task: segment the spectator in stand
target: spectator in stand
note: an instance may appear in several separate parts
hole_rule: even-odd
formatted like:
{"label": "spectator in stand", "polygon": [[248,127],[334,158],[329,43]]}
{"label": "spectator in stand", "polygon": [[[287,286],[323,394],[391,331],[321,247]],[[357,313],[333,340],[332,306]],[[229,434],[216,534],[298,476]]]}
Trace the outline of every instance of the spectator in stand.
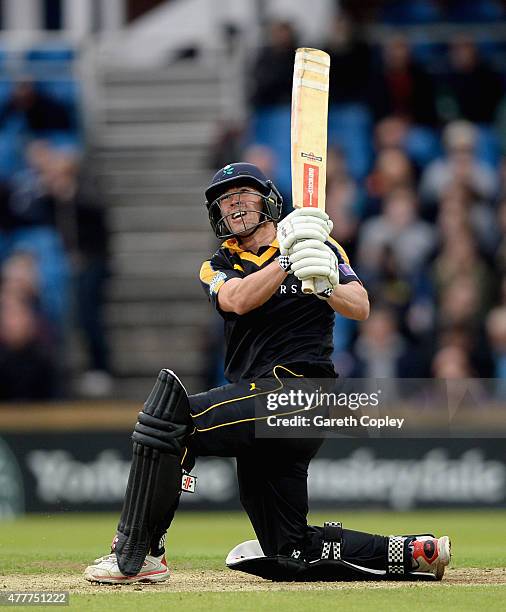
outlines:
{"label": "spectator in stand", "polygon": [[477,378],[478,374],[474,367],[469,354],[463,346],[448,344],[439,349],[435,354],[432,361],[431,370],[432,374],[435,378],[453,382],[448,382],[442,387],[435,386],[436,395],[431,400],[431,406],[435,409],[447,411],[452,415],[459,409],[465,408],[478,411],[485,403],[490,401],[489,389],[483,385],[481,380]]}
{"label": "spectator in stand", "polygon": [[39,295],[41,312],[51,324],[55,338],[63,339],[64,327],[68,310],[68,263],[64,250],[62,241],[52,222],[52,217],[45,184],[45,175],[51,163],[52,150],[45,142],[33,142],[27,149],[28,168],[14,175],[11,182],[11,192],[5,204],[5,212],[0,233],[0,265],[13,254],[21,251],[32,254],[36,262],[40,288]]}
{"label": "spectator in stand", "polygon": [[12,227],[22,227],[45,226],[51,225],[51,217],[45,182],[45,178],[50,169],[54,159],[54,150],[46,140],[35,140],[30,142],[26,148],[26,167],[13,175],[10,181],[10,193],[8,205]]}
{"label": "spectator in stand", "polygon": [[294,56],[297,46],[295,33],[291,24],[283,21],[274,21],[269,24],[269,42],[260,52],[257,58],[251,75],[252,81],[251,104],[256,108],[280,105],[290,105],[291,101]]}
{"label": "spectator in stand", "polygon": [[453,276],[450,285],[440,286],[438,291],[439,301],[438,316],[439,322],[439,326],[443,328],[455,326],[465,326],[469,329],[475,331],[478,329],[481,321],[480,314],[481,298],[480,300],[479,287],[475,278],[467,274],[462,273],[458,276]]}
{"label": "spectator in stand", "polygon": [[436,206],[444,191],[451,185],[460,185],[470,190],[478,199],[490,202],[494,199],[498,188],[497,176],[493,169],[477,159],[476,154],[477,131],[473,124],[463,120],[452,122],[445,127],[443,134],[443,142],[445,149],[445,157],[433,161],[426,169],[421,177],[420,190],[421,197],[425,205]]}
{"label": "spectator in stand", "polygon": [[380,254],[377,271],[371,277],[367,284],[369,294],[374,302],[378,302],[395,314],[401,333],[412,341],[416,341],[419,350],[420,360],[418,373],[423,376],[426,372],[425,361],[421,356],[428,351],[431,340],[435,316],[433,298],[433,288],[429,278],[424,268],[420,267],[410,274],[406,274],[401,271],[391,246],[386,245]]}
{"label": "spectator in stand", "polygon": [[460,203],[452,198],[447,199],[443,199],[437,217],[437,227],[440,245],[448,244],[451,241],[455,242],[459,240],[462,235],[467,235],[473,233],[468,213]]}
{"label": "spectator in stand", "polygon": [[387,245],[391,248],[395,259],[396,265],[401,273],[408,276],[416,273],[419,268],[424,264],[435,246],[435,229],[419,218],[417,208],[417,200],[415,192],[405,187],[398,187],[387,196],[383,203],[382,214],[367,220],[363,225],[359,236],[358,255],[357,259],[361,273],[366,282],[378,273],[381,254]]}
{"label": "spectator in stand", "polygon": [[89,369],[81,381],[80,389],[83,394],[99,396],[110,394],[112,388],[112,380],[110,376],[109,351],[105,334],[103,318],[103,294],[107,271],[108,232],[104,208],[97,204],[97,198],[92,186],[81,174],[80,158],[75,154],[55,152],[52,163],[44,178],[53,222],[62,237],[71,262],[75,291],[78,324],[83,332],[89,359],[88,365]]}
{"label": "spectator in stand", "polygon": [[415,178],[413,167],[409,159],[403,151],[398,148],[385,148],[379,150],[374,166],[366,181],[367,193],[368,197],[363,215],[365,217],[378,214],[380,212],[382,201],[386,198],[395,190],[399,188],[410,188],[414,187]]}
{"label": "spectator in stand", "polygon": [[[487,340],[484,330],[484,316],[489,305],[488,297],[480,295],[480,286],[475,277],[463,270],[460,275],[453,277],[448,286],[439,287],[437,305],[437,331],[440,346],[458,344],[468,355],[474,371],[477,375],[486,377],[491,375],[491,365]],[[461,330],[465,330],[465,341],[460,342],[459,333],[464,336]]]}
{"label": "spectator in stand", "polygon": [[329,104],[341,104],[365,102],[367,98],[367,76],[370,72],[371,62],[371,52],[369,46],[358,38],[354,23],[346,12],[340,11],[335,17],[332,23],[330,34],[323,48],[327,51],[331,58],[330,69],[329,96]]}
{"label": "spectator in stand", "polygon": [[71,117],[67,108],[55,99],[39,91],[31,80],[25,79],[16,84],[11,96],[6,105],[0,112],[0,127],[12,117],[18,117],[25,121],[27,130],[35,137],[49,131],[68,131],[73,129]]}
{"label": "spectator in stand", "polygon": [[405,119],[398,116],[387,116],[377,122],[374,128],[374,138],[376,151],[381,151],[384,149],[402,149],[409,130],[409,124]]}
{"label": "spectator in stand", "polygon": [[387,116],[395,115],[403,118],[412,124],[418,124],[432,126],[437,125],[437,116],[435,104],[435,89],[431,78],[425,70],[412,59],[408,41],[404,35],[396,35],[388,38],[383,47],[383,60],[382,65],[372,77],[370,91],[370,101],[371,111],[377,120]]}
{"label": "spectator in stand", "polygon": [[53,365],[51,352],[49,348],[41,339],[41,332],[37,317],[30,304],[25,301],[15,294],[2,289],[0,300],[0,401],[21,401],[50,399],[54,397],[55,370]]}
{"label": "spectator in stand", "polygon": [[435,378],[444,379],[463,379],[472,377],[474,374],[468,355],[462,347],[449,345],[440,349],[434,356],[432,363],[432,373]]}
{"label": "spectator in stand", "polygon": [[443,243],[440,251],[433,264],[433,277],[437,294],[442,295],[451,288],[453,284],[465,286],[470,279],[474,288],[473,292],[479,300],[479,308],[476,314],[482,314],[490,305],[493,295],[494,282],[487,264],[477,249],[476,241],[471,231],[462,231]]}
{"label": "spectator in stand", "polygon": [[353,376],[361,378],[386,378],[390,379],[413,375],[416,364],[415,352],[411,350],[408,344],[399,332],[397,320],[393,312],[389,309],[377,304],[372,310],[368,319],[360,324],[360,332],[354,347],[355,364]]}
{"label": "spectator in stand", "polygon": [[36,260],[32,254],[28,252],[18,251],[11,255],[3,264],[1,271],[1,281],[0,286],[1,292],[14,296],[31,305],[36,311],[40,311],[40,282]]}
{"label": "spectator in stand", "polygon": [[446,119],[463,119],[480,124],[490,124],[494,121],[503,93],[503,89],[500,78],[485,61],[481,59],[475,43],[469,36],[461,34],[454,37],[450,42],[450,70],[444,79],[447,89],[445,93],[451,101],[452,110]]}
{"label": "spectator in stand", "polygon": [[349,174],[346,167],[346,162],[341,151],[336,148],[329,148],[327,156],[326,209],[334,224],[331,236],[344,247],[350,259],[354,262],[354,256],[360,211],[362,207],[362,198],[358,186]]}
{"label": "spectator in stand", "polygon": [[439,155],[440,151],[439,139],[435,130],[422,126],[413,126],[405,118],[397,116],[388,116],[378,121],[375,126],[374,133],[375,147],[377,151],[387,148],[394,148],[402,150],[408,157],[415,167],[417,174],[430,162],[434,160]]}
{"label": "spectator in stand", "polygon": [[370,294],[374,299],[390,309],[395,314],[398,320],[402,322],[410,305],[414,298],[415,285],[410,280],[400,273],[398,264],[391,245],[385,245],[381,251],[379,257],[378,268],[376,273],[368,284],[368,290]]}
{"label": "spectator in stand", "polygon": [[449,186],[444,192],[438,206],[438,224],[441,223],[441,229],[444,234],[446,229],[451,229],[460,225],[460,229],[454,233],[458,238],[458,231],[462,231],[465,225],[471,230],[477,241],[480,251],[490,258],[497,249],[500,239],[500,233],[497,226],[497,221],[492,207],[475,196],[468,187],[460,184],[455,184]]}

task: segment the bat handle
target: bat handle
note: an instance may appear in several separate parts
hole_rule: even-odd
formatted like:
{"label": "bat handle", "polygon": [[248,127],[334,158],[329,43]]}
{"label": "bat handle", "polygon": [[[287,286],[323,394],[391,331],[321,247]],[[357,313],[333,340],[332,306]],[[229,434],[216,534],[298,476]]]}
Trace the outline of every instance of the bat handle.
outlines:
{"label": "bat handle", "polygon": [[314,278],[310,278],[305,280],[302,283],[302,290],[304,294],[311,294],[315,293]]}

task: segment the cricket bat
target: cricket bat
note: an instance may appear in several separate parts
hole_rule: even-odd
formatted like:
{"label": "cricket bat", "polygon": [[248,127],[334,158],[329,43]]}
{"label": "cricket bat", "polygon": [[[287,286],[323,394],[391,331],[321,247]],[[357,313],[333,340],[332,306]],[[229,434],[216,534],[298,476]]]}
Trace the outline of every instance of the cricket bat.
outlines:
{"label": "cricket bat", "polygon": [[[296,52],[294,66],[291,114],[291,160],[292,182],[292,202],[295,207],[313,207],[325,210],[328,100],[330,56],[319,49],[299,48]],[[314,293],[314,283],[311,278],[302,282],[303,293]]]}

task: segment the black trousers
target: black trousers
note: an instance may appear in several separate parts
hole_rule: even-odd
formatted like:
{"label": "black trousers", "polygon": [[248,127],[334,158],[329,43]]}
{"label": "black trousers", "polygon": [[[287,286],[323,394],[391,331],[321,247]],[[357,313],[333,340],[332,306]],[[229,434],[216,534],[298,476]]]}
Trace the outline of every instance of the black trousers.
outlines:
{"label": "black trousers", "polygon": [[[290,555],[294,549],[303,550],[310,554],[319,555],[322,528],[309,526],[307,522],[308,506],[307,480],[309,463],[323,443],[322,438],[304,438],[268,439],[255,437],[255,407],[260,395],[276,387],[274,377],[270,387],[263,389],[245,381],[216,388],[204,393],[190,396],[190,408],[193,425],[182,460],[184,470],[191,471],[198,456],[236,457],[237,463],[237,475],[241,502],[250,520],[265,555]],[[355,562],[359,562],[376,569],[384,569],[387,543],[387,538],[344,529],[343,534],[343,558]],[[328,371],[301,365],[291,365],[288,370],[279,370],[275,373],[282,378],[290,377],[292,373],[314,378],[328,376]],[[173,510],[177,508],[178,499]]]}

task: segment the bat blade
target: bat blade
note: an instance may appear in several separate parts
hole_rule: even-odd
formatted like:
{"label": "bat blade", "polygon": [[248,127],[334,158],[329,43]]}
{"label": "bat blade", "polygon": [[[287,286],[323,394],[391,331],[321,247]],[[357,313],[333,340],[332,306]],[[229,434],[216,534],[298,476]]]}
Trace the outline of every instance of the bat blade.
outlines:
{"label": "bat blade", "polygon": [[[292,180],[292,199],[294,207],[315,207],[324,210],[325,206],[328,100],[330,56],[321,50],[300,47],[296,52],[294,65],[291,119],[291,158]],[[314,282],[309,279],[303,282],[302,289],[304,293],[314,293]]]}

